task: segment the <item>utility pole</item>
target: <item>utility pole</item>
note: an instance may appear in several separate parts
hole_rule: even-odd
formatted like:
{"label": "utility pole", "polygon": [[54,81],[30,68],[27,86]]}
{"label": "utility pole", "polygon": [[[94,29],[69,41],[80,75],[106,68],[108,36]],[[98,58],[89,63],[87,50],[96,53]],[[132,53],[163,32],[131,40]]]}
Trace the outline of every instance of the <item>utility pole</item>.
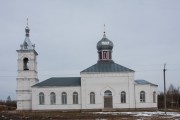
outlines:
{"label": "utility pole", "polygon": [[180,87],[178,87],[178,97],[177,101],[176,108],[179,109],[179,97],[180,99],[179,91]]}
{"label": "utility pole", "polygon": [[164,109],[166,115],[166,85],[165,76],[166,68],[165,70],[166,64],[164,64],[164,70],[163,68],[164,78]]}

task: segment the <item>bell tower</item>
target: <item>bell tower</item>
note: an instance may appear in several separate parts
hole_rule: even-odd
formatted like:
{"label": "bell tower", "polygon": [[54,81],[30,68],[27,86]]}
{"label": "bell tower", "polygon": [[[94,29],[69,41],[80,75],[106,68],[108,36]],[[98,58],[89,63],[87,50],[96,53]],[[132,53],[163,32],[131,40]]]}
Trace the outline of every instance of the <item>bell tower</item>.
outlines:
{"label": "bell tower", "polygon": [[38,54],[35,49],[35,44],[32,44],[29,38],[29,34],[30,30],[27,22],[27,25],[25,29],[25,39],[23,43],[23,44],[20,45],[20,49],[18,51],[17,49],[18,57],[17,62],[18,68],[17,72],[18,72],[16,80],[17,82],[16,92],[17,106],[17,110],[31,110],[32,108],[32,99],[31,86],[34,85],[39,82],[38,78],[37,65],[37,56]]}

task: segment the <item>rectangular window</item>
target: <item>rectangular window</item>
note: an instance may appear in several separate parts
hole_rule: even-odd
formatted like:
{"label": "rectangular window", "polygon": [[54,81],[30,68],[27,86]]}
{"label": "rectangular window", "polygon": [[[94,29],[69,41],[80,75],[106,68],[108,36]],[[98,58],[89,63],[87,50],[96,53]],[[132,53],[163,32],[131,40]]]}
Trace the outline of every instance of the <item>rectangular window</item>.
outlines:
{"label": "rectangular window", "polygon": [[103,59],[107,59],[107,51],[103,51]]}
{"label": "rectangular window", "polygon": [[153,103],[156,103],[156,92],[153,92]]}

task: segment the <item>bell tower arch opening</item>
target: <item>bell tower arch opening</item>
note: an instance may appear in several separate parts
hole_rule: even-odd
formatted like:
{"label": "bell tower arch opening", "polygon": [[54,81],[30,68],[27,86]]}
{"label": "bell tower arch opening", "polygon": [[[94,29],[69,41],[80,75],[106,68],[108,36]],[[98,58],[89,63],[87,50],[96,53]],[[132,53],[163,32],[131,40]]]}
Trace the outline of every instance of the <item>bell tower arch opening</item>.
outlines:
{"label": "bell tower arch opening", "polygon": [[23,70],[29,70],[29,65],[28,64],[29,60],[26,56],[23,60]]}

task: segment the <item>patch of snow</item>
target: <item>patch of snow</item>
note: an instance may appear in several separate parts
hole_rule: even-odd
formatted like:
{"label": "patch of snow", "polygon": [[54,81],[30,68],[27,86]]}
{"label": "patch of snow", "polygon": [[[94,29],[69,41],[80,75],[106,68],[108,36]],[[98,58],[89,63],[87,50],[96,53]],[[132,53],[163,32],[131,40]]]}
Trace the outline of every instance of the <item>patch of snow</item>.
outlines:
{"label": "patch of snow", "polygon": [[109,114],[114,115],[123,114],[127,115],[126,114],[134,116],[160,116],[158,115],[163,116],[169,116],[176,117],[180,117],[180,113],[176,112],[168,112],[165,114],[166,113],[159,111],[155,111],[157,112],[94,112],[94,114]]}

